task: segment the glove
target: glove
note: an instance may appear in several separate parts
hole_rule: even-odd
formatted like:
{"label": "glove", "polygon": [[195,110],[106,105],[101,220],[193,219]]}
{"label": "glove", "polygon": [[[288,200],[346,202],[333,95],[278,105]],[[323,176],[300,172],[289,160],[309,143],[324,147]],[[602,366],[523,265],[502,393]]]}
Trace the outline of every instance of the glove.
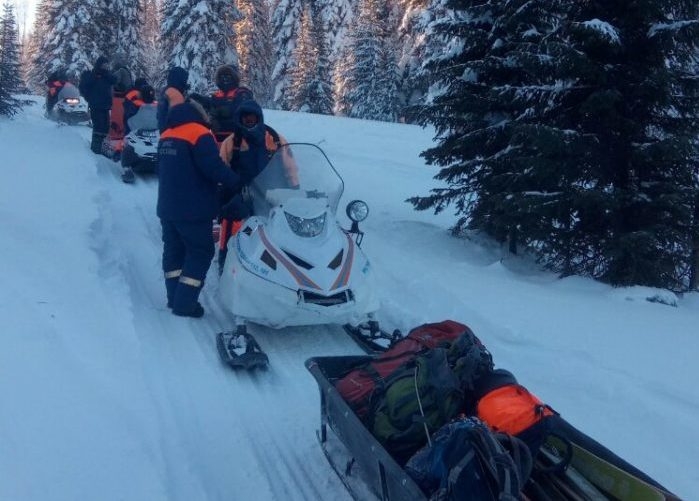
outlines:
{"label": "glove", "polygon": [[243,198],[239,195],[235,195],[230,201],[221,207],[220,212],[220,216],[225,219],[232,220],[242,220],[252,216],[252,211],[249,205],[244,202]]}

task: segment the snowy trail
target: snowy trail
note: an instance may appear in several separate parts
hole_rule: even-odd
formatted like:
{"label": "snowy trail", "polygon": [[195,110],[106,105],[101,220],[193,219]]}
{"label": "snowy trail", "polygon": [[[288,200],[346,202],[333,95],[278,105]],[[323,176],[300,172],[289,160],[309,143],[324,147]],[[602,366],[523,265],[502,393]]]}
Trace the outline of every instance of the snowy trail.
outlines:
{"label": "snowy trail", "polygon": [[[78,499],[173,501],[349,499],[347,493],[328,466],[314,436],[319,423],[318,388],[302,364],[309,356],[360,353],[340,330],[317,328],[274,331],[253,326],[251,330],[271,356],[270,372],[236,373],[219,363],[214,333],[230,327],[230,317],[217,297],[217,276],[210,274],[202,300],[208,314],[201,320],[175,318],[166,309],[161,267],[160,223],[155,215],[157,180],[139,178],[132,187],[121,183],[119,166],[89,152],[89,128],[59,127],[43,118],[41,105],[35,105],[11,120],[0,119],[0,147],[7,174],[0,186],[0,257],[4,280],[0,295],[3,341],[0,356],[0,500],[71,501]],[[404,329],[449,318],[469,324],[492,352],[498,366],[513,370],[517,378],[579,428],[686,499],[699,499],[699,473],[691,467],[699,456],[699,397],[696,355],[699,351],[699,293],[678,296],[676,308],[645,300],[665,292],[645,287],[615,288],[581,277],[558,278],[525,257],[509,257],[495,244],[479,238],[452,238],[446,230],[455,220],[452,210],[416,212],[404,200],[438,186],[418,153],[431,145],[434,132],[409,125],[267,110],[268,121],[291,141],[319,142],[345,181],[343,205],[356,197],[368,202],[372,213],[362,227],[367,236],[362,247],[372,262],[383,303],[378,318],[385,327]]]}
{"label": "snowy trail", "polygon": [[253,325],[250,330],[270,356],[270,370],[256,373],[235,372],[220,364],[215,345],[215,333],[232,326],[231,318],[217,297],[218,278],[212,267],[201,300],[208,313],[200,320],[176,318],[166,309],[160,264],[161,243],[159,222],[155,214],[158,181],[139,178],[133,186],[123,185],[118,176],[118,166],[105,159],[97,158],[97,168],[109,194],[100,197],[101,211],[110,220],[102,225],[106,233],[122,236],[119,242],[110,241],[109,251],[101,251],[100,259],[108,267],[117,262],[129,288],[134,329],[144,365],[143,372],[157,414],[158,444],[151,452],[160,467],[163,485],[169,486],[168,500],[204,499],[208,500],[241,499],[275,500],[348,499],[343,487],[328,465],[316,441],[315,432],[319,423],[319,398],[316,383],[304,367],[304,360],[315,355],[360,353],[339,327],[273,330]]}

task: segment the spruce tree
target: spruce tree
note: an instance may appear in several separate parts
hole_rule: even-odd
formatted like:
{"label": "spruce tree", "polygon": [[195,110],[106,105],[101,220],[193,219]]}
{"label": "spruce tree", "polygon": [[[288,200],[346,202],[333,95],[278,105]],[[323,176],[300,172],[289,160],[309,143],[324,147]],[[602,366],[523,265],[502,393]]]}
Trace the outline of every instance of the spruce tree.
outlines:
{"label": "spruce tree", "polygon": [[266,0],[238,0],[238,7],[243,17],[237,25],[236,45],[239,58],[239,66],[242,84],[247,86],[252,90],[256,100],[264,107],[270,106],[272,101],[272,89],[271,78],[274,59],[273,55],[269,7]]}
{"label": "spruce tree", "polygon": [[240,13],[233,3],[228,0],[211,0],[207,2],[196,0],[167,0],[163,11],[162,28],[162,43],[167,65],[183,67],[189,71],[189,82],[193,92],[203,93],[212,90],[216,69],[223,64],[237,65],[238,61],[235,45],[235,32],[233,26],[241,17]]}
{"label": "spruce tree", "polygon": [[408,121],[416,121],[413,115],[426,100],[429,87],[433,80],[433,75],[426,67],[426,62],[442,56],[446,42],[434,29],[437,21],[443,22],[447,11],[444,5],[445,0],[403,0],[403,15],[399,24],[397,33],[400,49],[398,64],[399,79],[398,86],[399,107],[404,118]]}
{"label": "spruce tree", "polygon": [[19,41],[13,5],[6,2],[3,6],[2,16],[0,19],[0,115],[11,116],[18,112],[22,103],[12,95],[19,91],[22,85],[21,81],[19,59]]}
{"label": "spruce tree", "polygon": [[363,0],[351,34],[348,38],[346,49],[347,56],[338,60],[340,67],[336,75],[336,112],[353,117],[389,121],[395,121],[397,114],[396,85],[397,81],[395,39],[387,24],[389,10],[385,0]]}
{"label": "spruce tree", "polygon": [[316,0],[312,3],[314,11],[321,16],[330,63],[332,66],[336,61],[340,50],[346,36],[347,31],[353,20],[359,3],[357,0]]}
{"label": "spruce tree", "polygon": [[287,108],[292,110],[323,114],[332,114],[333,100],[331,82],[331,76],[323,20],[318,9],[307,4],[303,12],[298,41],[294,53],[294,60],[298,62],[291,72],[291,80],[288,92]]}
{"label": "spruce tree", "polygon": [[284,109],[287,101],[287,94],[291,79],[290,71],[296,63],[293,56],[297,41],[303,4],[302,0],[277,0],[272,13],[272,21],[273,45],[276,52],[276,61],[272,73],[273,101],[276,106]]}
{"label": "spruce tree", "polygon": [[28,62],[27,77],[27,83],[32,91],[42,94],[46,92],[46,82],[47,78],[46,69],[46,59],[45,55],[41,53],[41,47],[45,40],[49,30],[48,20],[49,18],[49,6],[53,0],[40,0],[36,7],[33,25],[26,53],[26,58]]}
{"label": "spruce tree", "polygon": [[102,52],[112,56],[116,62],[124,63],[133,75],[143,76],[145,69],[143,57],[141,39],[144,12],[141,0],[112,0],[110,6],[111,11],[104,21],[104,25],[110,28],[109,45],[101,48]]}
{"label": "spruce tree", "polygon": [[58,70],[64,70],[68,78],[76,81],[82,71],[90,69],[99,56],[108,54],[109,45],[112,41],[111,32],[105,25],[107,8],[104,0],[93,0],[89,2],[82,0],[51,0],[46,4],[47,10],[43,19],[48,29],[42,33],[43,38],[38,41],[34,63],[37,67],[37,72],[43,74],[44,81],[49,74]]}
{"label": "spruce tree", "polygon": [[140,27],[139,43],[141,60],[140,65],[144,74],[137,76],[144,76],[150,84],[156,89],[161,87],[164,83],[164,73],[165,67],[163,58],[161,54],[160,39],[160,10],[157,0],[142,0],[143,21]]}
{"label": "spruce tree", "polygon": [[532,250],[546,265],[563,273],[584,273],[619,285],[640,284],[678,288],[687,267],[693,188],[692,174],[697,116],[691,104],[695,96],[691,76],[684,69],[694,52],[692,37],[681,37],[697,24],[676,22],[697,16],[692,2],[644,2],[635,6],[631,14],[625,1],[572,2],[546,1],[478,2],[448,1],[455,15],[438,25],[438,35],[449,41],[443,57],[430,61],[426,68],[437,76],[433,101],[424,107],[419,120],[436,126],[438,145],[422,153],[429,163],[443,166],[437,177],[449,186],[433,190],[431,196],[410,199],[418,209],[433,208],[438,211],[453,203],[460,217],[454,228],[483,230],[515,251],[523,245]]}

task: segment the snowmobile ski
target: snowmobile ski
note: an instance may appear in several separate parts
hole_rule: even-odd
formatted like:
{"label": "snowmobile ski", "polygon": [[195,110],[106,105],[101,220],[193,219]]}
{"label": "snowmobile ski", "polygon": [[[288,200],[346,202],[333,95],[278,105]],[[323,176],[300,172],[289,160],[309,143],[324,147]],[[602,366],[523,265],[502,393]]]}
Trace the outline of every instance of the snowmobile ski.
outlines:
{"label": "snowmobile ski", "polygon": [[135,176],[134,171],[130,168],[125,168],[122,173],[121,176],[122,181],[127,184],[131,184],[135,182]]}
{"label": "snowmobile ski", "polygon": [[263,369],[268,367],[269,361],[267,354],[263,352],[255,338],[246,332],[240,332],[240,328],[238,331],[221,332],[217,334],[217,346],[221,360],[232,368],[250,370],[258,367]]}
{"label": "snowmobile ski", "polygon": [[403,337],[402,333],[397,329],[390,333],[380,329],[377,321],[372,320],[354,327],[349,324],[342,325],[345,331],[361,349],[370,355],[376,355],[385,351],[389,348],[397,341]]}

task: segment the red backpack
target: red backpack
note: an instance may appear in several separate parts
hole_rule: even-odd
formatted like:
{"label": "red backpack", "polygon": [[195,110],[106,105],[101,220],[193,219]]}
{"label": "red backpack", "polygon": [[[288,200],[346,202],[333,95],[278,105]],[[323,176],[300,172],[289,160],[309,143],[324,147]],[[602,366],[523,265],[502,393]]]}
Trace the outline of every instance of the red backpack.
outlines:
{"label": "red backpack", "polygon": [[465,332],[471,330],[466,325],[450,320],[446,320],[441,322],[422,325],[411,330],[407,336],[385,352],[372,361],[353,370],[341,379],[337,381],[335,385],[338,391],[354,410],[360,418],[364,419],[370,410],[372,398],[376,391],[383,392],[386,379],[406,362],[414,358],[417,353],[445,344],[450,344]]}

